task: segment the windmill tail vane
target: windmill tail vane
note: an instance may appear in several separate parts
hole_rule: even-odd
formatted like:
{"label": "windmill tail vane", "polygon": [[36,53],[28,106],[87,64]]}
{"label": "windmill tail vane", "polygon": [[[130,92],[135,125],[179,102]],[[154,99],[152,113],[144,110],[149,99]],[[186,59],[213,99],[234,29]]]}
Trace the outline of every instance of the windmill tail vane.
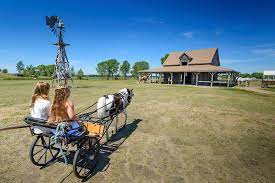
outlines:
{"label": "windmill tail vane", "polygon": [[48,25],[51,30],[58,38],[58,43],[53,44],[58,46],[57,54],[55,62],[55,67],[53,75],[53,80],[52,84],[54,81],[57,86],[67,86],[68,84],[68,80],[71,80],[73,84],[73,82],[70,70],[69,62],[67,56],[65,46],[66,46],[70,45],[63,42],[64,31],[65,29],[64,24],[60,17],[56,16],[52,16],[50,17],[46,16],[46,25]]}

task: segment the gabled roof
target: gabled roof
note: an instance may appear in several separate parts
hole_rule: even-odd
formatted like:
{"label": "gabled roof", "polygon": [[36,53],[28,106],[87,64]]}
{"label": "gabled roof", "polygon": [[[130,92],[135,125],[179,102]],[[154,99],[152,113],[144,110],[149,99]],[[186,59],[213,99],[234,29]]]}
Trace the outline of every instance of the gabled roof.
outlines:
{"label": "gabled roof", "polygon": [[192,60],[189,64],[190,65],[211,64],[214,57],[217,51],[217,48],[210,48],[206,49],[196,50],[177,52],[173,52],[169,54],[163,65],[165,66],[180,65],[180,58],[185,54],[193,59]]}

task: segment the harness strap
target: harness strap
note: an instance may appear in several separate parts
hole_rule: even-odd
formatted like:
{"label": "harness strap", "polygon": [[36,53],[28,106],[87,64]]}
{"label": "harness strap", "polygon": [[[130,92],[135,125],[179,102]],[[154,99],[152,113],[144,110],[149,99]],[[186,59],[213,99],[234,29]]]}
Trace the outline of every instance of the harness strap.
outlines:
{"label": "harness strap", "polygon": [[56,128],[55,134],[51,137],[51,142],[54,142],[51,145],[55,144],[58,145],[61,152],[61,154],[64,159],[66,166],[67,164],[67,160],[66,155],[68,155],[67,153],[63,151],[62,146],[62,142],[64,138],[65,135],[66,137],[66,133],[65,129],[67,125],[65,122],[61,122],[63,123],[59,123]]}

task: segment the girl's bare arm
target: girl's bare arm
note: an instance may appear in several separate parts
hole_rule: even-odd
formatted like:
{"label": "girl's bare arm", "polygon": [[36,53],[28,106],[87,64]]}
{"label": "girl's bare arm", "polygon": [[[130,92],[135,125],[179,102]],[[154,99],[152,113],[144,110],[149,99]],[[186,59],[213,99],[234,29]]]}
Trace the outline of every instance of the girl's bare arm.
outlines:
{"label": "girl's bare arm", "polygon": [[78,120],[76,115],[75,112],[73,103],[71,101],[67,101],[66,105],[67,103],[66,107],[67,105],[67,112],[70,119],[71,120]]}

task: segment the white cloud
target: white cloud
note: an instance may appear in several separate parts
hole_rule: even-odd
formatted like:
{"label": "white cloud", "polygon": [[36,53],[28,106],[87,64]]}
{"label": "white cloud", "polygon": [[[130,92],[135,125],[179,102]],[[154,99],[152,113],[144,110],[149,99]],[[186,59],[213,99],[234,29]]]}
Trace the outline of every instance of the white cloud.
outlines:
{"label": "white cloud", "polygon": [[274,60],[269,58],[256,57],[258,58],[253,58],[237,59],[229,59],[231,58],[223,59],[221,60],[222,64],[234,64],[249,63],[259,63],[260,60],[261,64],[263,62],[267,63],[274,62]]}
{"label": "white cloud", "polygon": [[256,48],[252,50],[252,53],[256,54],[260,54],[264,56],[275,56],[275,49],[273,48]]}
{"label": "white cloud", "polygon": [[159,18],[150,17],[142,19],[143,22],[151,24],[162,24],[165,22],[163,20]]}
{"label": "white cloud", "polygon": [[237,59],[223,59],[222,62],[224,64],[229,64],[240,63],[244,61],[245,60]]}
{"label": "white cloud", "polygon": [[256,45],[255,48],[266,48],[275,47],[275,43],[268,43],[264,44]]}
{"label": "white cloud", "polygon": [[184,32],[180,34],[186,38],[192,38],[193,36],[193,32]]}
{"label": "white cloud", "polygon": [[[164,24],[165,22],[162,18],[152,17],[146,17],[142,18],[134,18],[130,20],[138,23],[154,24]],[[134,22],[130,23],[133,24],[133,23]]]}
{"label": "white cloud", "polygon": [[222,33],[222,31],[216,31],[215,34],[217,36],[221,35]]}

